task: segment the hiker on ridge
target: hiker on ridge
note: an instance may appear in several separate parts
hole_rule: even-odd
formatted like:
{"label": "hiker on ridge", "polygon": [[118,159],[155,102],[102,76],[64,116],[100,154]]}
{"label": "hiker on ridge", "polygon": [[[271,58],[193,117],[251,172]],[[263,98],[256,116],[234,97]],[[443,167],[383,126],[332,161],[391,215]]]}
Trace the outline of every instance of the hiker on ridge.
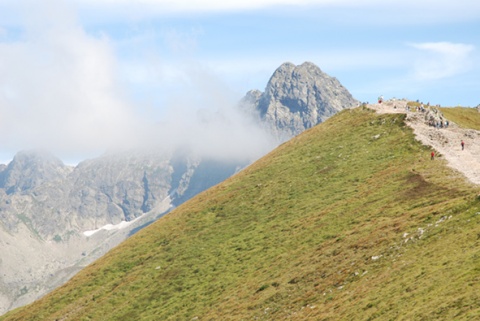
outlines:
{"label": "hiker on ridge", "polygon": [[462,150],[464,150],[464,146],[465,144],[463,140],[461,142],[461,146]]}
{"label": "hiker on ridge", "polygon": [[431,160],[434,160],[435,154],[435,153],[433,150],[431,153]]}

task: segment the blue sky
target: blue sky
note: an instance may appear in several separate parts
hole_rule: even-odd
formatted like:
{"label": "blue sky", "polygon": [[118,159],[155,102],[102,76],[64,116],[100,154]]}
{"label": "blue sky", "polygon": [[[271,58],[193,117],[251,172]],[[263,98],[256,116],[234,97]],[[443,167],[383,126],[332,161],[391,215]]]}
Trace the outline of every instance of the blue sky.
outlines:
{"label": "blue sky", "polygon": [[[250,89],[263,90],[274,70],[283,62],[303,63],[310,60],[328,74],[337,78],[358,100],[372,102],[379,96],[416,99],[444,106],[475,106],[479,104],[480,72],[480,2],[469,0],[446,1],[416,0],[309,0],[178,1],[148,0],[0,0],[0,162],[8,162],[18,150],[34,148],[49,149],[69,163],[95,156],[108,149],[141,144],[174,145],[179,143],[202,144],[199,140],[215,140],[206,144],[212,153],[228,151],[233,139],[239,147],[262,153],[268,144],[257,135],[231,108]],[[218,120],[210,122],[208,134],[198,123],[198,112],[227,117],[231,123],[227,128]]]}

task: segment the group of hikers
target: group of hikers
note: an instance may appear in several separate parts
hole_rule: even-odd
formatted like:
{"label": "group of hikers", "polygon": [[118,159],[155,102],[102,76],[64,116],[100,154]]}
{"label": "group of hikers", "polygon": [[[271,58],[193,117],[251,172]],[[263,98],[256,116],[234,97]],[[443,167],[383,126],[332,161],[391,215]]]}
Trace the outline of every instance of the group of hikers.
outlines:
{"label": "group of hikers", "polygon": [[[425,122],[430,126],[434,127],[438,129],[443,128],[448,128],[450,124],[449,122],[443,115],[437,107],[440,107],[440,105],[436,105],[435,107],[430,106],[430,102],[425,105],[417,99],[415,106],[415,111],[425,114]],[[405,104],[405,112],[410,112],[412,107],[408,104]],[[384,101],[384,97],[379,95],[378,100],[378,104],[382,104]],[[465,142],[461,140],[460,144],[462,152],[465,148]],[[434,160],[436,155],[434,151],[431,151],[431,160]],[[393,107],[395,110],[398,106],[394,103]],[[368,104],[367,102],[362,104]]]}
{"label": "group of hikers", "polygon": [[[420,112],[425,113],[425,120],[428,124],[430,126],[434,127],[438,129],[443,128],[448,128],[450,124],[449,122],[443,115],[438,108],[432,107],[427,103],[428,110],[421,102],[420,105],[416,107],[416,110]],[[465,147],[465,141],[461,140],[460,144],[462,152]],[[431,153],[431,160],[434,160],[435,156],[435,152],[433,150]],[[439,105],[436,106],[439,107]]]}
{"label": "group of hikers", "polygon": [[[449,122],[438,109],[434,107],[430,107],[430,106],[429,102],[426,109],[422,102],[419,106],[416,106],[416,111],[419,112],[425,113],[425,120],[427,121],[428,125],[434,127],[438,129],[443,128],[448,128],[449,126]],[[408,111],[410,110],[408,107]]]}

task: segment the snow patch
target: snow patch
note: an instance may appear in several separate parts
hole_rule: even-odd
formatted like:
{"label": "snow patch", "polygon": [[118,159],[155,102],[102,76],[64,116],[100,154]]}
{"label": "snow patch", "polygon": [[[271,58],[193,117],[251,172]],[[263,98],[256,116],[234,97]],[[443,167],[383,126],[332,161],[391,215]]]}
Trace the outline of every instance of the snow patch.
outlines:
{"label": "snow patch", "polygon": [[[88,237],[93,235],[101,230],[108,230],[106,231],[115,230],[119,230],[127,227],[136,221],[145,216],[142,215],[130,221],[122,221],[119,223],[114,225],[112,224],[107,224],[99,228],[99,229],[84,231],[83,234]],[[175,207],[171,204],[171,199],[169,194],[168,196],[163,199],[158,206],[151,210],[154,211],[161,213],[167,213],[167,209],[171,210]]]}
{"label": "snow patch", "polygon": [[112,225],[114,224],[107,224],[98,229],[94,230],[84,231],[83,234],[88,237],[91,236],[101,230],[108,230],[106,231],[115,230],[119,230],[124,228],[128,226],[134,222],[136,220],[133,220],[128,222],[126,221],[122,221],[118,224]]}

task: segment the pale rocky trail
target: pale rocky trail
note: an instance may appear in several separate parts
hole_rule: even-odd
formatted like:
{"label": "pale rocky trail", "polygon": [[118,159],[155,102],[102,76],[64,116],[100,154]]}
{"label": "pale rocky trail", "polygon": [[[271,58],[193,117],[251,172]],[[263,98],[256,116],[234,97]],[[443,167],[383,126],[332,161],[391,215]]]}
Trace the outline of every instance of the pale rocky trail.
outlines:
{"label": "pale rocky trail", "polygon": [[[450,167],[460,172],[471,182],[475,184],[480,184],[480,132],[476,130],[459,128],[455,123],[450,122],[447,128],[437,128],[428,125],[425,119],[425,113],[414,110],[406,110],[407,100],[396,100],[394,101],[387,101],[380,104],[370,104],[366,106],[373,109],[380,113],[407,113],[406,124],[412,128],[417,139],[425,145],[430,146],[445,159]],[[461,143],[462,139],[466,145],[462,151]],[[431,157],[427,154],[426,157]]]}

